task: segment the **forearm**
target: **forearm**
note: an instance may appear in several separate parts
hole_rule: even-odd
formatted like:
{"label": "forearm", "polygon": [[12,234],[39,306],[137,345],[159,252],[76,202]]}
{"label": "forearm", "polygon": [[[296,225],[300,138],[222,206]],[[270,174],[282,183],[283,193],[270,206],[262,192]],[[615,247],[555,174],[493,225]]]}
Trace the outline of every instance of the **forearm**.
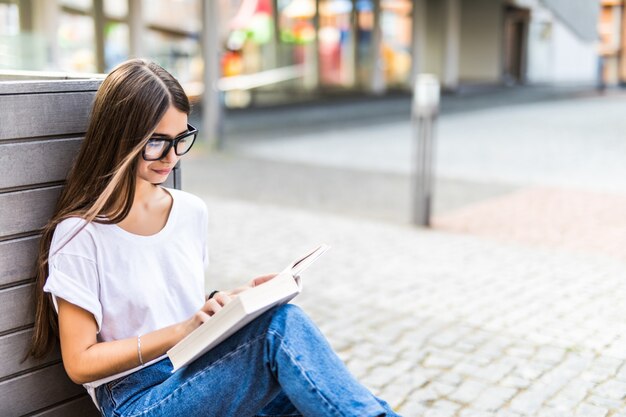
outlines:
{"label": "forearm", "polygon": [[[73,358],[63,358],[68,373],[74,382],[82,384],[104,378],[131,369],[140,365],[137,336],[125,339],[108,342],[102,342],[91,345],[83,351],[75,354]],[[141,335],[141,358],[144,364],[162,355],[190,332],[192,327],[190,322],[183,322]]]}

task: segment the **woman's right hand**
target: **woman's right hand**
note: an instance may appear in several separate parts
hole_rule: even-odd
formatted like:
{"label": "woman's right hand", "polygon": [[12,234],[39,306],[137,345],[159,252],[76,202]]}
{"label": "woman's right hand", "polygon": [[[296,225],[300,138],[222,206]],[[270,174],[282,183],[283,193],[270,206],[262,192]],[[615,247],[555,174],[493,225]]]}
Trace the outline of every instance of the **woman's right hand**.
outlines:
{"label": "woman's right hand", "polygon": [[194,315],[190,320],[191,322],[191,330],[193,330],[208,320],[216,313],[233,299],[225,292],[220,291],[215,294],[211,299],[207,299],[205,303]]}
{"label": "woman's right hand", "polygon": [[273,273],[260,276],[253,279],[244,285],[229,291],[219,291],[211,298],[206,300],[202,308],[195,313],[186,323],[186,328],[185,333],[189,333],[194,330],[209,319],[213,315],[241,293],[249,289],[262,284],[276,277],[279,274]]}

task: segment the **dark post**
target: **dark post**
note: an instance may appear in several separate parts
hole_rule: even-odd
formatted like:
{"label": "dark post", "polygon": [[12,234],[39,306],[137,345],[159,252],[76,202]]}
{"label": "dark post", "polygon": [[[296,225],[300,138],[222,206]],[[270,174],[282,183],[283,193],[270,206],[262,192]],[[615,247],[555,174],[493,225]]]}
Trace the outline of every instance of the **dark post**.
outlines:
{"label": "dark post", "polygon": [[219,36],[219,10],[217,1],[206,0],[202,2],[202,50],[204,62],[204,72],[203,79],[204,89],[202,101],[202,111],[203,129],[211,147],[217,149],[222,149],[224,145],[224,141],[222,129],[222,106],[220,98],[220,94],[217,88],[217,84],[220,77],[220,52],[221,50]]}

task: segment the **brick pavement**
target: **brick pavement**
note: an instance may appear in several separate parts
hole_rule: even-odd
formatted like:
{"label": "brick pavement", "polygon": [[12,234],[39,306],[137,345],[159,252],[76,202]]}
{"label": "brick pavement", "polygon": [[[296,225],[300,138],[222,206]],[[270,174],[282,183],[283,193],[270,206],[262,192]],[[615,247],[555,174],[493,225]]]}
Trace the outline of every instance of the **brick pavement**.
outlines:
{"label": "brick pavement", "polygon": [[434,228],[503,240],[522,242],[532,246],[565,248],[575,252],[605,254],[626,261],[626,195],[584,190],[534,186],[524,188],[511,193],[443,213],[434,219]]}
{"label": "brick pavement", "polygon": [[295,256],[323,241],[334,247],[305,277],[305,291],[296,301],[308,311],[355,375],[405,416],[494,416],[498,417],[543,416],[626,417],[626,286],[626,262],[603,253],[580,253],[556,246],[534,247],[522,241],[501,242],[486,236],[470,236],[448,231],[428,231],[405,226],[276,206],[213,197],[199,183],[185,188],[205,198],[210,210],[211,263],[207,287],[223,288],[238,284],[256,274],[276,271]]}

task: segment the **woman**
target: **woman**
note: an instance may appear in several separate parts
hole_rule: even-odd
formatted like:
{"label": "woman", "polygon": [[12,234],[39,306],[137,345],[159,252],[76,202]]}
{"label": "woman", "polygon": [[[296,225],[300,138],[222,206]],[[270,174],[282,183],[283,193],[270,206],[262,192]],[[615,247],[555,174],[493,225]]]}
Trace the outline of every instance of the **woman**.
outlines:
{"label": "woman", "polygon": [[262,276],[237,289],[204,295],[204,269],[207,264],[206,240],[207,210],[201,199],[178,190],[161,187],[180,157],[190,150],[198,132],[187,121],[191,106],[181,86],[169,73],[154,63],[136,59],[120,64],[106,77],[96,96],[86,136],[50,223],[44,228],[37,271],[36,322],[30,354],[35,357],[46,355],[59,337],[65,371],[74,382],[84,384],[104,416],[250,416],[254,415],[361,416],[396,415],[384,401],[377,399],[354,379],[307,316],[298,308],[290,304],[273,309],[183,369],[174,373],[165,352],[206,320],[240,292],[271,279],[274,275]]}

